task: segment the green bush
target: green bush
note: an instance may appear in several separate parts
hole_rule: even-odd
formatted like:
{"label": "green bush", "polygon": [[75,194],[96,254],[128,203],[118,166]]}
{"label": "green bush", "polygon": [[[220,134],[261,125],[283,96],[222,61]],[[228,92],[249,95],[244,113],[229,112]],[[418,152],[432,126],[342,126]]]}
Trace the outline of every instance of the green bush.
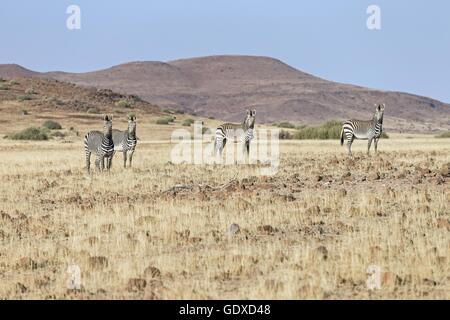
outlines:
{"label": "green bush", "polygon": [[94,107],[90,108],[87,110],[88,115],[89,114],[99,114],[100,112],[100,110],[98,108]]}
{"label": "green bush", "polygon": [[9,90],[9,87],[5,84],[0,83],[0,90]]}
{"label": "green bush", "polygon": [[276,125],[276,126],[280,128],[286,128],[291,129],[295,128],[295,125],[289,122],[281,122]]}
{"label": "green bush", "polygon": [[48,129],[42,128],[30,127],[18,132],[5,137],[14,140],[48,140],[49,138],[49,133]]}
{"label": "green bush", "polygon": [[19,83],[15,80],[10,80],[9,83],[9,85],[13,86],[14,85],[18,85]]}
{"label": "green bush", "polygon": [[156,120],[156,124],[168,125],[169,124],[175,121],[174,117],[169,116],[167,117],[160,118]]}
{"label": "green bush", "polygon": [[123,99],[119,101],[116,104],[117,107],[124,108],[131,108],[132,106],[131,102],[129,100]]}
{"label": "green bush", "polygon": [[279,135],[279,139],[282,140],[288,140],[293,139],[293,136],[291,132],[287,130],[280,130]]}
{"label": "green bush", "polygon": [[190,126],[195,122],[194,119],[190,118],[186,119],[185,119],[182,124],[184,126]]}
{"label": "green bush", "polygon": [[48,129],[51,130],[58,130],[62,129],[62,126],[57,122],[50,120],[48,120],[44,122],[43,127]]}
{"label": "green bush", "polygon": [[342,122],[335,120],[330,120],[323,124],[318,126],[306,127],[298,130],[294,135],[294,139],[318,139],[322,140],[329,139],[339,139],[342,127]]}
{"label": "green bush", "polygon": [[30,95],[26,94],[27,95],[21,95],[17,97],[17,100],[21,102],[24,101],[28,100],[32,100],[32,97]]}
{"label": "green bush", "polygon": [[[340,139],[340,136],[342,128],[342,122],[335,120],[330,120],[321,125],[308,127],[308,126],[303,127],[298,129],[298,130],[294,135],[294,139],[312,139],[319,140],[336,139]],[[380,138],[390,138],[384,131]]]}
{"label": "green bush", "polygon": [[447,132],[443,132],[436,136],[436,138],[450,138],[450,131],[445,131]]}

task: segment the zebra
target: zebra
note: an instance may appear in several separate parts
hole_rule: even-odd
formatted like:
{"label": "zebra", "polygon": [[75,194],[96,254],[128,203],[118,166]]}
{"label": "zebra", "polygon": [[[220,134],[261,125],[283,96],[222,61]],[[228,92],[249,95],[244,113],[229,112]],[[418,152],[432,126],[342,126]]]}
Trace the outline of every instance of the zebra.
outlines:
{"label": "zebra", "polygon": [[359,139],[368,140],[368,144],[367,153],[369,155],[372,140],[374,141],[375,153],[377,153],[377,147],[378,141],[382,133],[383,116],[385,108],[385,103],[381,104],[375,104],[376,109],[372,120],[355,120],[353,119],[345,121],[342,128],[340,138],[340,142],[342,146],[344,142],[344,134],[347,140],[348,152],[350,157],[352,156],[351,147],[354,139]]}
{"label": "zebra", "polygon": [[95,166],[101,171],[103,171],[105,167],[109,171],[111,164],[112,159],[114,152],[114,146],[112,136],[112,116],[105,115],[103,119],[104,123],[103,132],[97,131],[91,131],[86,134],[84,140],[85,151],[86,157],[86,164],[87,172],[90,173],[90,159],[91,153],[95,153],[96,157]]}
{"label": "zebra", "polygon": [[132,158],[137,144],[136,131],[136,116],[128,116],[128,128],[126,131],[122,131],[115,129],[112,132],[112,136],[114,144],[114,154],[116,151],[123,152],[124,168],[126,168],[127,156],[127,152],[130,151],[129,158],[129,168],[132,164]]}
{"label": "zebra", "polygon": [[216,131],[214,147],[215,153],[217,156],[217,151],[221,157],[222,152],[227,142],[227,140],[240,137],[244,145],[244,154],[248,156],[250,151],[250,143],[253,138],[253,133],[255,121],[256,110],[247,110],[246,116],[241,124],[225,123],[217,127]]}

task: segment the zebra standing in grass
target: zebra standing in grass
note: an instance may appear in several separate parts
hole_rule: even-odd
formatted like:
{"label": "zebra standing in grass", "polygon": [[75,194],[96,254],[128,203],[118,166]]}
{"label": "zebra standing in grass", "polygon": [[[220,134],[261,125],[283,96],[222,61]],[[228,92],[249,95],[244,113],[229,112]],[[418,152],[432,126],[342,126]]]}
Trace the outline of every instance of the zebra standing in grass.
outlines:
{"label": "zebra standing in grass", "polygon": [[122,131],[115,129],[113,130],[112,135],[113,140],[114,144],[114,152],[118,151],[123,153],[124,164],[124,168],[126,168],[127,156],[127,152],[130,151],[129,158],[129,168],[132,164],[132,158],[137,144],[136,131],[136,116],[128,116],[128,128],[126,131]]}
{"label": "zebra standing in grass", "polygon": [[253,138],[253,133],[255,121],[256,110],[247,110],[246,116],[244,120],[241,124],[225,123],[221,125],[216,129],[215,142],[215,146],[214,148],[216,156],[218,151],[221,157],[224,148],[226,144],[227,140],[235,138],[241,138],[244,145],[244,154],[249,155],[250,147],[250,143]]}
{"label": "zebra standing in grass", "polygon": [[96,157],[95,164],[100,171],[104,171],[105,166],[108,171],[111,167],[111,163],[114,152],[114,146],[112,136],[112,116],[104,115],[104,123],[103,132],[97,131],[91,131],[87,133],[84,139],[84,143],[86,156],[86,164],[88,174],[90,169],[90,159],[91,153],[95,153]]}
{"label": "zebra standing in grass", "polygon": [[342,146],[344,142],[344,134],[347,140],[348,150],[349,156],[352,156],[351,150],[351,146],[354,139],[359,139],[368,140],[368,144],[367,153],[369,155],[372,140],[374,140],[375,150],[375,154],[377,151],[377,147],[378,141],[382,133],[383,116],[385,108],[385,104],[375,104],[376,108],[374,115],[372,120],[355,120],[353,119],[345,121],[342,128],[341,132],[340,141]]}

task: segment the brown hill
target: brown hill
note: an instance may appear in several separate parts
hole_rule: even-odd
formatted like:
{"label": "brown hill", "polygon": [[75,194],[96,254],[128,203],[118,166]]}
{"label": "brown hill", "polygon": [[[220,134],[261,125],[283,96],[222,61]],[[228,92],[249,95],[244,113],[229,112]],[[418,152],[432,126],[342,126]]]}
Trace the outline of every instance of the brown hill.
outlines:
{"label": "brown hill", "polygon": [[113,108],[117,109],[120,108],[130,112],[134,109],[139,109],[151,113],[160,113],[159,107],[151,104],[134,95],[129,95],[117,93],[107,89],[88,88],[74,84],[52,79],[37,78],[28,74],[26,78],[16,77],[12,80],[0,79],[0,104],[3,102],[19,102],[24,109],[41,110],[51,110],[74,111],[88,112],[92,113],[109,112]]}
{"label": "brown hill", "polygon": [[[78,73],[51,72],[37,75],[99,88],[108,88],[118,92],[137,95],[162,107],[173,108],[225,120],[237,121],[241,120],[244,109],[253,108],[257,110],[258,121],[268,123],[285,120],[301,123],[316,123],[331,119],[359,118],[366,119],[373,113],[373,103],[383,102],[387,104],[385,126],[392,129],[429,130],[448,127],[450,123],[450,105],[428,98],[405,93],[376,90],[328,81],[297,70],[276,59],[251,56],[214,56],[208,57],[178,60],[166,63],[160,62],[132,62],[93,72]],[[3,73],[0,65],[0,76],[8,76]]]}

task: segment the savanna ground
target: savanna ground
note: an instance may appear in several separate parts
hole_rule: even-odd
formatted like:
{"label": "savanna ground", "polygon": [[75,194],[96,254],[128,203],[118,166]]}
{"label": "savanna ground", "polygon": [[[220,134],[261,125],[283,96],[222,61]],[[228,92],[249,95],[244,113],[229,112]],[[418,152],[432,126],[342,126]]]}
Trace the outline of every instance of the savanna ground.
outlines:
{"label": "savanna ground", "polygon": [[[450,178],[447,165],[450,161],[450,139],[436,139],[431,136],[390,134],[391,138],[379,141],[379,156],[365,156],[366,142],[354,142],[355,159],[349,159],[338,141],[287,141],[280,144],[280,168],[275,176],[260,176],[259,165],[174,165],[169,157],[172,146],[167,138],[176,125],[158,127],[150,116],[138,114],[138,145],[132,169],[122,169],[122,154],[116,154],[112,172],[86,175],[82,137],[87,130],[102,129],[99,115],[41,113],[37,116],[21,116],[4,111],[1,135],[52,118],[62,123],[68,136],[43,142],[30,142],[2,140],[0,146],[0,298],[13,299],[133,299],[310,299],[450,298]],[[79,265],[81,272],[81,290],[68,289],[68,266]],[[379,290],[369,290],[366,284],[369,267],[374,265],[381,269]],[[123,129],[126,125],[125,115],[115,115],[114,127]],[[217,122],[206,120],[211,126]]]}

